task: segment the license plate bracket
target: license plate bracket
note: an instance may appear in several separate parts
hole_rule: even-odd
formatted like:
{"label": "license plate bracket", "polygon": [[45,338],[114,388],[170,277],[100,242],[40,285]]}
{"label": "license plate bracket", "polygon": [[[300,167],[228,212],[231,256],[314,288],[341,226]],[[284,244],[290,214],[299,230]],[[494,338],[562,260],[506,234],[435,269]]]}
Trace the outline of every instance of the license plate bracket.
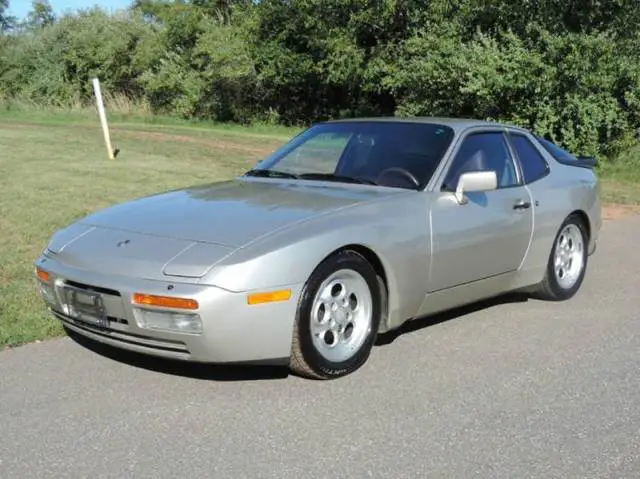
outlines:
{"label": "license plate bracket", "polygon": [[102,328],[108,328],[109,322],[101,295],[100,294],[77,288],[65,286],[64,291],[65,302],[64,307],[66,313],[71,319]]}

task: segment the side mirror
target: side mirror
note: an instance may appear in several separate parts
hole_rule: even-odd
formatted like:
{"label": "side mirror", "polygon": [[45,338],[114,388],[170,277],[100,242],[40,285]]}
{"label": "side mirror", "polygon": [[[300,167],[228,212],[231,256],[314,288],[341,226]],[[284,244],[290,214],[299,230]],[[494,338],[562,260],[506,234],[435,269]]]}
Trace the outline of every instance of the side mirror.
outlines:
{"label": "side mirror", "polygon": [[455,197],[459,204],[466,204],[468,201],[464,194],[470,192],[480,192],[493,190],[497,189],[497,175],[495,171],[476,171],[464,173],[460,176],[455,193]]}

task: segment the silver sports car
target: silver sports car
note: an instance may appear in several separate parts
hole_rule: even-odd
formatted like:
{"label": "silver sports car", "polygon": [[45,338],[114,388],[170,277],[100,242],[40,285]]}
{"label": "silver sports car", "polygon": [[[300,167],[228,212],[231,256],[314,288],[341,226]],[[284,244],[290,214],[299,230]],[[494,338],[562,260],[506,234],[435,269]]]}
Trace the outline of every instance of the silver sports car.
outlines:
{"label": "silver sports car", "polygon": [[518,289],[551,301],[571,298],[580,287],[601,227],[601,207],[594,158],[577,157],[525,129],[480,121],[438,118],[396,119],[375,118],[326,122],[313,125],[238,179],[154,195],[101,210],[56,233],[34,266],[40,294],[54,315],[72,332],[116,347],[168,358],[209,363],[279,363],[306,377],[326,379],[350,374],[366,362],[377,335],[397,328],[406,321]]}

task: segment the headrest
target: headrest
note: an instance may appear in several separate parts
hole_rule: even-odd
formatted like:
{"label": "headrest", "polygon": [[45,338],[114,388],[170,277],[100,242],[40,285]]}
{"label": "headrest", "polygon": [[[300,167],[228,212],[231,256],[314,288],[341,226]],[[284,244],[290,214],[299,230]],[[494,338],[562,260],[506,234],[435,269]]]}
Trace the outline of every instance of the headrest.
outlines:
{"label": "headrest", "polygon": [[460,170],[460,174],[467,172],[476,171],[484,171],[489,169],[489,167],[485,152],[482,149],[478,150],[465,162]]}

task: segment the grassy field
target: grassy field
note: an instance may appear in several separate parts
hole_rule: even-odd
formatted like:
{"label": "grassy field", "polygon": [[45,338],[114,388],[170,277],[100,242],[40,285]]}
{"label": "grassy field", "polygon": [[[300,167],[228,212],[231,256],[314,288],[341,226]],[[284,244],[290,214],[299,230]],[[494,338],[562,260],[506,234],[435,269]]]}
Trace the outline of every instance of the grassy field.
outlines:
{"label": "grassy field", "polygon": [[94,119],[70,116],[24,116],[12,114],[0,114],[0,347],[19,344],[60,334],[62,330],[56,322],[49,318],[34,291],[32,263],[38,256],[55,230],[97,209],[119,202],[163,190],[229,178],[245,170],[285,141],[295,131],[281,128],[245,128],[237,127],[131,124],[120,121],[112,125],[113,143],[121,151],[115,161],[108,160],[99,125]]}
{"label": "grassy field", "polygon": [[[229,178],[247,169],[298,131],[279,127],[243,127],[216,125],[192,125],[176,122],[132,122],[124,118],[117,118],[112,127],[114,146],[121,150],[115,162],[107,159],[99,125],[94,117],[69,114],[48,115],[0,112],[0,348],[61,334],[62,330],[56,321],[48,317],[40,299],[36,296],[32,274],[32,263],[40,253],[55,230],[97,209],[119,202],[163,190]],[[605,197],[613,201],[640,204],[640,172],[632,175],[622,167],[604,172],[610,178],[604,180]]]}

